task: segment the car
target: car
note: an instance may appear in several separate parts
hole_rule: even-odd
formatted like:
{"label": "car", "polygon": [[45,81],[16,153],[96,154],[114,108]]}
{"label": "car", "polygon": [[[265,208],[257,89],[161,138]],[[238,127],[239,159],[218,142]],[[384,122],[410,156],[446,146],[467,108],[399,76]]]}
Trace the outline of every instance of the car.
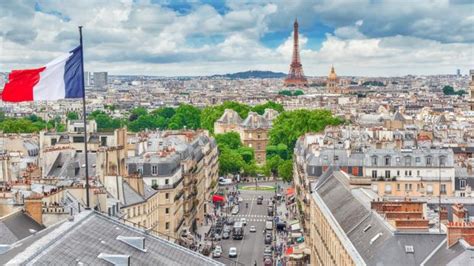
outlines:
{"label": "car", "polygon": [[239,206],[234,206],[232,209],[231,215],[232,214],[233,215],[237,215],[239,212]]}
{"label": "car", "polygon": [[237,257],[237,248],[235,247],[230,247],[229,252],[229,256],[230,258],[235,257]]}
{"label": "car", "polygon": [[243,202],[243,198],[242,197],[238,197],[238,202],[240,202],[238,203]]}
{"label": "car", "polygon": [[263,196],[258,196],[257,199],[257,205],[262,205],[263,203]]}
{"label": "car", "polygon": [[222,253],[223,252],[217,251],[219,250],[214,250],[212,253],[212,257],[215,258],[220,258]]}
{"label": "car", "polygon": [[229,239],[230,235],[230,233],[228,232],[224,232],[222,235],[222,239]]}
{"label": "car", "polygon": [[266,246],[264,252],[264,256],[270,256],[271,258],[272,254],[272,248],[270,246]]}
{"label": "car", "polygon": [[216,250],[220,252],[221,254],[222,252],[222,247],[220,245],[216,245],[214,249],[215,252]]}
{"label": "car", "polygon": [[234,225],[234,219],[232,217],[228,217],[225,223],[230,226]]}
{"label": "car", "polygon": [[271,234],[266,234],[265,237],[264,243],[267,244],[271,244],[272,242],[272,238]]}
{"label": "car", "polygon": [[241,218],[241,221],[244,226],[248,225],[247,224],[247,222],[246,218]]}
{"label": "car", "polygon": [[214,235],[214,239],[217,241],[219,241],[223,238],[222,237],[219,233],[215,233]]}
{"label": "car", "polygon": [[252,232],[256,232],[256,227],[254,226],[250,226],[249,231]]}
{"label": "car", "polygon": [[267,215],[269,216],[273,216],[274,215],[274,211],[273,207],[268,207],[267,210]]}

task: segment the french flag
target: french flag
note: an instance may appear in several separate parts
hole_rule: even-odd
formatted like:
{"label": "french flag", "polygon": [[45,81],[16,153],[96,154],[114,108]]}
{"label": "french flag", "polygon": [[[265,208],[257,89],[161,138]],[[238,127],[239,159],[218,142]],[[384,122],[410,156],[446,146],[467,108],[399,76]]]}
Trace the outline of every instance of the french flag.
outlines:
{"label": "french flag", "polygon": [[84,80],[83,76],[82,59],[82,46],[78,47],[48,63],[43,67],[34,69],[20,70],[14,70],[9,74],[7,83],[6,83],[2,93],[2,100],[6,102],[39,101],[42,100],[55,100],[71,98],[80,98],[84,97],[83,84]]}

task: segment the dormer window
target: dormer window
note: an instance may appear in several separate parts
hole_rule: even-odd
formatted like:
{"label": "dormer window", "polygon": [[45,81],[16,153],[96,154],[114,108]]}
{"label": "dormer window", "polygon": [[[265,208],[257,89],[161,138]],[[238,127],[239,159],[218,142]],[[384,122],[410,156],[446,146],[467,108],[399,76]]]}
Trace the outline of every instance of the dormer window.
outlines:
{"label": "dormer window", "polygon": [[391,164],[391,158],[388,156],[386,156],[385,159],[385,166],[390,166]]}
{"label": "dormer window", "polygon": [[405,166],[411,166],[412,162],[412,158],[410,156],[406,156],[405,159]]}

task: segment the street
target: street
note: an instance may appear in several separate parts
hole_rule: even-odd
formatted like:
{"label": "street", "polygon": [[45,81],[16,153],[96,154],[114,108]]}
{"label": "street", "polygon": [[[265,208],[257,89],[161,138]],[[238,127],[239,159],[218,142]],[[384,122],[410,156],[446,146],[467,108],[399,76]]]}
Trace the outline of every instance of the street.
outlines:
{"label": "street", "polygon": [[[273,191],[262,191],[240,190],[240,196],[243,200],[240,204],[240,212],[236,215],[231,215],[235,220],[239,220],[242,218],[246,218],[247,224],[244,228],[244,238],[241,240],[233,240],[232,237],[220,241],[216,244],[221,245],[223,252],[221,258],[217,258],[217,260],[228,265],[254,265],[255,261],[259,265],[263,265],[263,255],[266,246],[272,246],[264,244],[264,236],[263,232],[267,218],[271,218],[267,214],[268,203],[276,193]],[[228,258],[228,252],[230,247],[236,247],[238,254],[237,258]],[[257,196],[263,196],[264,200],[261,205],[257,205]],[[249,232],[250,226],[256,226],[256,232]],[[274,185],[274,182],[269,182],[264,185]],[[283,183],[279,183],[281,187]],[[246,207],[246,203],[248,203],[248,207]]]}

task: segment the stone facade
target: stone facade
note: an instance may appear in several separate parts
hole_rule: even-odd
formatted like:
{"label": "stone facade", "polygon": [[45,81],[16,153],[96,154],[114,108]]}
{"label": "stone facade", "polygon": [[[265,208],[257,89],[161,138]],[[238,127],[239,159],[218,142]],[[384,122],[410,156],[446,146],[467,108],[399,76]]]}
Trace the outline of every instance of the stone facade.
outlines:
{"label": "stone facade", "polygon": [[242,121],[238,113],[230,109],[226,109],[221,118],[214,123],[214,132],[217,134],[221,134],[231,132],[238,132],[243,145],[254,149],[256,162],[264,165],[266,158],[266,147],[268,144],[269,138],[268,134],[272,124],[272,121],[278,116],[278,112],[272,109],[266,109],[264,114],[260,115],[254,112],[250,112],[245,120]]}

